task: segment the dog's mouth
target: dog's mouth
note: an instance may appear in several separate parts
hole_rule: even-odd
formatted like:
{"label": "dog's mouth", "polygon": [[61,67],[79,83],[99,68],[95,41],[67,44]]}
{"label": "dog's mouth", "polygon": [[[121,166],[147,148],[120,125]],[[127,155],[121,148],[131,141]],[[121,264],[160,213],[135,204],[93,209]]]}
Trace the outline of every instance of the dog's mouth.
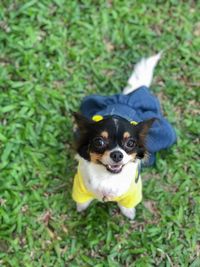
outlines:
{"label": "dog's mouth", "polygon": [[109,165],[111,164],[106,164],[102,163],[99,159],[98,163],[102,165],[110,172],[115,174],[120,173],[124,165],[122,164],[117,164]]}
{"label": "dog's mouth", "polygon": [[122,163],[121,165],[104,165],[108,171],[112,172],[110,173],[116,173],[114,174],[120,173],[123,167]]}

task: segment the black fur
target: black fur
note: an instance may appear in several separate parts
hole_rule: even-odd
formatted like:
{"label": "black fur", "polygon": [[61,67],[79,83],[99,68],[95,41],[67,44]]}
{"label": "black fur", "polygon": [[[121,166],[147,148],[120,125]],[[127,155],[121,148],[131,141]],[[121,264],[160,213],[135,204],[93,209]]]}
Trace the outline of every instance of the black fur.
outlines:
{"label": "black fur", "polygon": [[[137,124],[138,125],[133,125],[127,120],[118,116],[107,116],[102,120],[98,122],[88,119],[79,113],[73,113],[78,127],[76,131],[75,137],[76,149],[79,155],[85,159],[90,161],[90,152],[94,152],[98,154],[103,154],[107,150],[111,150],[118,145],[123,149],[129,154],[136,153],[138,158],[143,159],[146,153],[145,141],[147,133],[154,121],[154,119],[147,120]],[[94,139],[99,136],[104,131],[108,132],[108,138],[105,142],[105,146],[100,149],[94,145]],[[131,140],[134,140],[134,147],[127,149],[123,136],[125,132],[129,132]]]}

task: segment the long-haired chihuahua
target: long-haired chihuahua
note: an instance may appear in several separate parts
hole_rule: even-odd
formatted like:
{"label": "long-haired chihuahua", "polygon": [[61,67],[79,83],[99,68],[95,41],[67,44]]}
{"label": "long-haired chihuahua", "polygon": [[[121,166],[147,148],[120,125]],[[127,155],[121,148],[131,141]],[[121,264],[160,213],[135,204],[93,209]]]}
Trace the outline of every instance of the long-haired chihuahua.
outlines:
{"label": "long-haired chihuahua", "polygon": [[166,149],[176,141],[176,135],[174,130],[167,120],[163,116],[158,100],[149,90],[153,75],[154,68],[160,58],[161,54],[159,53],[136,64],[132,74],[129,79],[127,86],[123,89],[122,93],[109,96],[92,95],[85,97],[81,105],[81,113],[74,113],[77,126],[75,134],[75,141],[77,153],[78,167],[74,180],[72,196],[76,203],[77,207],[77,211],[81,212],[87,208],[94,199],[101,201],[115,201],[124,215],[130,219],[134,219],[135,215],[135,207],[142,199],[142,184],[140,172],[142,165],[151,166],[155,161],[156,152],[162,149]]}

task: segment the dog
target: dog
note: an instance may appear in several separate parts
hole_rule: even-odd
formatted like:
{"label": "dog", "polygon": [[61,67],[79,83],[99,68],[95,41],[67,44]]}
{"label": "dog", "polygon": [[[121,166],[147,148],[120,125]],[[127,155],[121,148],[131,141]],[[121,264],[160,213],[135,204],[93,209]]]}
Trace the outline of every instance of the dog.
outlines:
{"label": "dog", "polygon": [[123,215],[132,220],[135,218],[135,207],[142,201],[142,184],[140,170],[143,165],[149,166],[155,163],[156,152],[162,149],[166,149],[176,142],[176,134],[173,128],[170,124],[163,116],[158,99],[150,92],[149,87],[151,83],[154,69],[162,55],[160,53],[148,58],[143,58],[140,62],[136,64],[126,86],[120,94],[108,96],[92,95],[84,98],[80,108],[81,112],[74,115],[77,126],[75,133],[75,140],[78,164],[78,169],[74,179],[72,195],[77,207],[78,212],[84,211],[94,199],[101,201],[116,201]]}

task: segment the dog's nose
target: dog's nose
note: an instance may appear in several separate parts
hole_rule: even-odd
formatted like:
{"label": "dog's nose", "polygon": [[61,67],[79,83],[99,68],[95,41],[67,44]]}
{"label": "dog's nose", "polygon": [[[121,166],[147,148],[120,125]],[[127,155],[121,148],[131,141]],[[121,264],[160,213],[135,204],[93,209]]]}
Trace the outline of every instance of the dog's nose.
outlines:
{"label": "dog's nose", "polygon": [[116,162],[120,162],[123,158],[123,156],[122,152],[118,151],[115,151],[111,152],[110,156],[112,160]]}

